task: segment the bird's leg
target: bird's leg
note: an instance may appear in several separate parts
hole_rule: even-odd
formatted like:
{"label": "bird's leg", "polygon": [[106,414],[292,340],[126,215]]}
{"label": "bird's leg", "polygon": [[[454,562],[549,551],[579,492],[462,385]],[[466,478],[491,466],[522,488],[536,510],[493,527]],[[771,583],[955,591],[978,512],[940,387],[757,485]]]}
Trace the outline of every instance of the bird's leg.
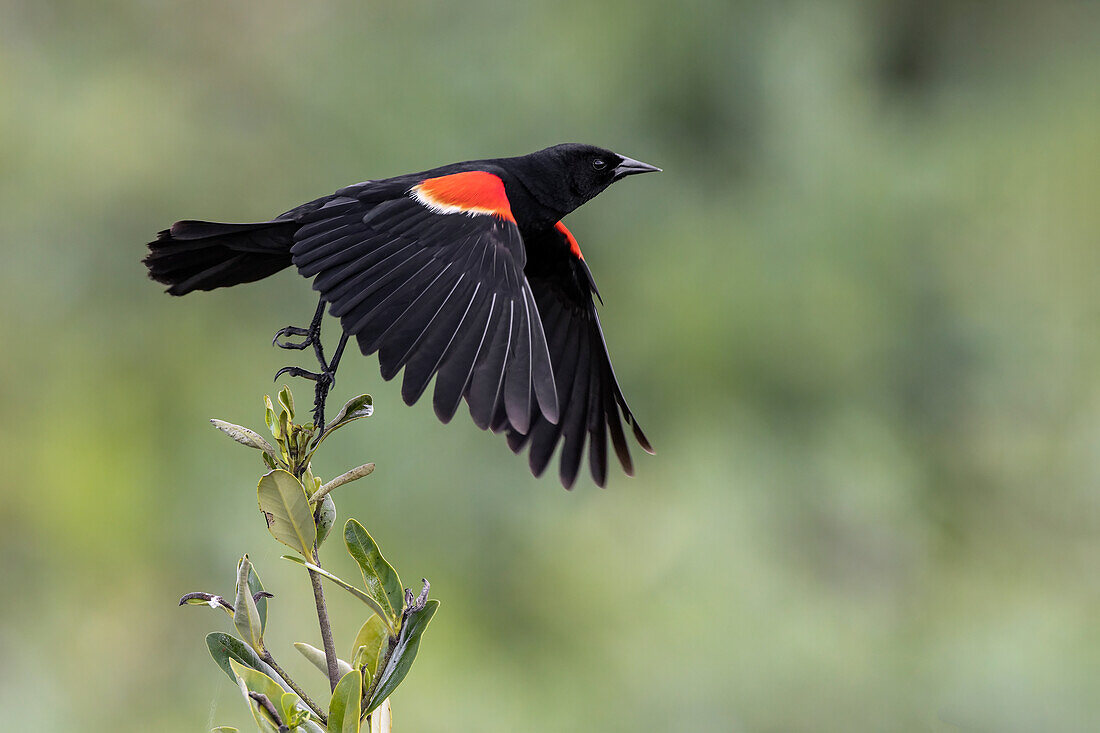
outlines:
{"label": "bird's leg", "polygon": [[[317,310],[309,327],[305,328],[294,326],[288,326],[278,331],[273,339],[273,345],[285,349],[302,350],[311,346],[318,346],[320,342],[320,335],[321,323],[323,319],[325,300],[321,297]],[[298,337],[305,336],[304,340],[300,342],[287,341],[287,337]]]}
{"label": "bird's leg", "polygon": [[324,368],[315,388],[315,402],[313,414],[314,424],[318,428],[317,441],[324,434],[325,426],[325,421],[324,417],[327,394],[335,382],[335,374],[350,334],[344,332],[331,360]]}
{"label": "bird's leg", "polygon": [[[342,337],[332,361],[328,362],[325,357],[321,337],[321,326],[324,314],[325,301],[322,297],[310,326],[306,328],[291,326],[286,327],[277,332],[272,344],[285,349],[301,350],[312,346],[320,367],[318,372],[314,372],[295,366],[287,366],[280,369],[275,376],[276,381],[282,375],[305,378],[315,382],[315,399],[313,411],[314,425],[322,434],[324,430],[324,411],[327,395],[335,381],[335,372],[348,338],[346,332]],[[292,336],[306,336],[304,340],[297,342],[285,340]]]}

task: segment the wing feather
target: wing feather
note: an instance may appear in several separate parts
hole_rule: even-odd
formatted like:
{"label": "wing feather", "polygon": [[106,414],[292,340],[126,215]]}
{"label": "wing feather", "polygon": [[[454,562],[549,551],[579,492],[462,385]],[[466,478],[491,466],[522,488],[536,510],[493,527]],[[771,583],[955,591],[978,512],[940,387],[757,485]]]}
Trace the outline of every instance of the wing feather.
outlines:
{"label": "wing feather", "polygon": [[425,391],[432,377],[440,367],[446,351],[468,318],[476,317],[475,307],[479,304],[478,295],[481,284],[466,279],[440,308],[423,335],[420,343],[410,356],[406,365],[402,389],[402,396],[406,404],[413,405]]}
{"label": "wing feather", "polygon": [[513,301],[502,302],[494,327],[494,335],[487,348],[482,350],[470,378],[470,386],[467,398],[471,417],[479,428],[488,429],[500,395],[511,340],[514,309]]}
{"label": "wing feather", "polygon": [[475,365],[482,349],[487,347],[498,310],[498,294],[482,293],[481,306],[476,317],[465,320],[448,348],[438,372],[433,399],[433,407],[440,420],[446,424],[452,419],[465,393]]}
{"label": "wing feather", "polygon": [[546,420],[545,413],[536,416],[526,434],[511,427],[508,436],[508,444],[515,453],[529,448],[529,466],[536,476],[545,471],[557,447],[561,445],[559,473],[562,483],[568,488],[574,486],[586,449],[591,476],[597,485],[605,485],[608,473],[608,441],[626,473],[632,476],[634,467],[624,431],[624,421],[631,426],[638,442],[647,453],[653,451],[625,401],[613,370],[594,301],[596,290],[588,267],[572,248],[560,226],[541,237],[527,237],[528,263],[524,270],[540,315],[551,363],[560,414],[557,426]]}
{"label": "wing feather", "polygon": [[514,315],[508,368],[505,373],[503,396],[508,420],[517,432],[528,432],[530,425],[530,415],[532,383],[532,349],[526,300],[525,296],[518,304],[513,301]]}

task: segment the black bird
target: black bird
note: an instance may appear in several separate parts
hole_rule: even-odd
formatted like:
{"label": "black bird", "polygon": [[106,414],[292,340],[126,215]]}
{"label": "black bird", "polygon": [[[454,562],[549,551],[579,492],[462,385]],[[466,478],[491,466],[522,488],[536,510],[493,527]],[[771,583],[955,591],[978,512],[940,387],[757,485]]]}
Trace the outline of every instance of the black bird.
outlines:
{"label": "black bird", "polygon": [[[402,395],[407,405],[415,403],[435,375],[433,404],[440,421],[449,422],[464,397],[478,427],[506,433],[509,446],[516,454],[530,445],[529,464],[535,476],[541,475],[561,441],[560,478],[566,489],[574,484],[587,442],[591,475],[599,486],[606,484],[608,436],[627,475],[634,471],[622,423],[628,424],[644,451],[653,452],[624,398],[612,368],[593,298],[599,293],[575,238],[560,220],[619,179],[660,169],[591,145],[561,144],[523,156],[456,163],[422,172],[355,184],[288,211],[268,222],[237,224],[184,220],[159,233],[144,261],[151,277],[176,295],[260,280],[293,264],[322,296],[310,328],[286,327],[275,336],[282,348],[313,348],[322,367],[317,374],[292,366],[279,371],[317,381],[316,423],[323,424],[324,400],[349,336],[354,336],[364,356],[378,351],[382,376],[389,381],[404,367]],[[326,361],[319,338],[325,303],[342,324],[343,336],[331,361]]]}

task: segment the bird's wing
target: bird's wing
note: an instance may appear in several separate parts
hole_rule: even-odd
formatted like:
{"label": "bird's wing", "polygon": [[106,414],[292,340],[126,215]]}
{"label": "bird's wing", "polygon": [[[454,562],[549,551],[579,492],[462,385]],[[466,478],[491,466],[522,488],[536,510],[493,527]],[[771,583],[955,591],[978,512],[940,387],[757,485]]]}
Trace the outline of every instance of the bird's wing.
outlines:
{"label": "bird's wing", "polygon": [[554,424],[558,419],[558,402],[546,341],[532,290],[523,273],[526,253],[500,177],[486,171],[467,171],[426,178],[358,184],[341,190],[323,206],[295,217],[300,223],[292,250],[293,260],[302,275],[310,277],[347,333],[355,336],[365,356],[378,350],[382,376],[390,380],[404,367],[402,396],[410,406],[422,395],[433,375],[437,375],[433,403],[439,419],[448,423],[464,396],[476,424],[485,430],[502,413],[510,427],[525,433],[536,418]]}
{"label": "bird's wing", "polygon": [[630,426],[639,444],[650,454],[653,450],[628,407],[614,373],[593,299],[599,296],[590,271],[572,234],[560,221],[554,229],[539,237],[527,236],[528,260],[525,272],[532,289],[547,339],[561,413],[557,424],[537,416],[529,431],[508,428],[508,443],[516,454],[530,445],[529,464],[534,474],[539,476],[545,470],[558,443],[563,444],[560,460],[560,479],[567,489],[574,484],[587,441],[591,474],[596,484],[603,487],[607,476],[607,449],[608,435],[626,473],[632,476],[633,466],[623,427],[624,421]]}

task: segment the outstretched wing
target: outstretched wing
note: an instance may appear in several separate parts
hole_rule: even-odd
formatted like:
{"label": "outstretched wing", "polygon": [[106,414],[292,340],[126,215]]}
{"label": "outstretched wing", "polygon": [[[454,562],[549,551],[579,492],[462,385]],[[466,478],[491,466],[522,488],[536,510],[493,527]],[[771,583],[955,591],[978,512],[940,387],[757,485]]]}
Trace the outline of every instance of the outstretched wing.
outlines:
{"label": "outstretched wing", "polygon": [[291,253],[301,274],[311,278],[348,334],[354,335],[364,355],[378,351],[382,376],[389,381],[404,367],[402,397],[410,405],[419,399],[435,375],[434,408],[441,421],[449,422],[464,396],[476,425],[485,429],[502,413],[512,428],[525,433],[536,418],[554,424],[558,419],[558,404],[546,341],[532,290],[523,274],[526,254],[500,177],[485,171],[467,171],[428,178],[409,178],[359,184],[341,190],[323,206],[296,216],[300,224]]}
{"label": "outstretched wing", "polygon": [[537,416],[529,431],[508,428],[508,443],[516,454],[530,445],[529,464],[534,474],[539,476],[545,470],[557,445],[561,441],[560,478],[565,488],[571,488],[575,481],[587,441],[590,470],[596,485],[604,486],[607,476],[607,449],[608,435],[626,474],[633,475],[633,465],[623,427],[624,421],[629,425],[642,448],[651,454],[653,450],[628,407],[614,373],[593,299],[598,291],[576,241],[560,221],[553,230],[540,237],[527,237],[528,258],[524,272],[533,291],[548,343],[561,414],[557,423]]}

